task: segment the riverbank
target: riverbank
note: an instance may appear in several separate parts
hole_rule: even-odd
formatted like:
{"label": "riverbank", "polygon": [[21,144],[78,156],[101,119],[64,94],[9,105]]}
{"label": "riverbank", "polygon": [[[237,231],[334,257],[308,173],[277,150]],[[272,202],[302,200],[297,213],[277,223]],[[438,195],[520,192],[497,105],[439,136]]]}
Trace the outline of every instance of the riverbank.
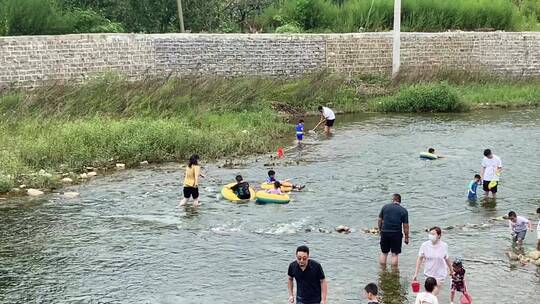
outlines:
{"label": "riverbank", "polygon": [[[353,112],[390,111],[407,112],[468,111],[486,107],[508,107],[537,106],[540,102],[540,80],[510,81],[491,79],[487,82],[450,79],[442,84],[437,80],[422,80],[419,85],[405,79],[398,85],[378,77],[346,78],[321,72],[294,79],[283,79],[256,77],[222,78],[187,78],[130,82],[114,75],[106,75],[82,85],[54,86],[40,88],[30,92],[9,90],[0,96],[0,143],[0,194],[12,191],[20,186],[50,190],[60,187],[65,183],[75,183],[86,180],[84,173],[114,168],[118,163],[133,167],[145,162],[184,161],[191,153],[198,153],[205,159],[231,158],[272,151],[279,145],[291,143],[294,135],[288,123],[316,110],[317,105],[326,104],[340,112]],[[397,106],[381,108],[377,105],[389,103]]]}

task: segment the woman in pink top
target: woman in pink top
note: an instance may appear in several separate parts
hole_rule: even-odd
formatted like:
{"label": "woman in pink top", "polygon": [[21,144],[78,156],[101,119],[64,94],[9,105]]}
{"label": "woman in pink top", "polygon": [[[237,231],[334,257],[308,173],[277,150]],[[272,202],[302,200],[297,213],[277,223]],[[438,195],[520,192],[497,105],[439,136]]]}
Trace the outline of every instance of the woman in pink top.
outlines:
{"label": "woman in pink top", "polygon": [[448,251],[448,245],[441,240],[442,230],[438,227],[434,227],[430,229],[428,236],[429,240],[423,243],[420,248],[416,264],[416,268],[413,280],[416,282],[420,267],[424,262],[424,273],[425,277],[432,277],[436,279],[438,283],[434,295],[438,294],[446,277],[447,277],[448,273],[452,273],[452,264],[449,258]]}
{"label": "woman in pink top", "polygon": [[274,194],[282,194],[281,189],[280,191],[281,183],[279,181],[275,181],[274,184],[274,189],[271,189],[267,190],[267,193]]}

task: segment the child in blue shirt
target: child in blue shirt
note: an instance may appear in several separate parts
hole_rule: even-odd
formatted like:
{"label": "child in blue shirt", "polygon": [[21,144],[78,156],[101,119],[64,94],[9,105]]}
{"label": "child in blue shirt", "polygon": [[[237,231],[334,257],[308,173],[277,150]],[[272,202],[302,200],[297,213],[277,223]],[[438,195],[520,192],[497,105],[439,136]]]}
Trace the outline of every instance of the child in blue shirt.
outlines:
{"label": "child in blue shirt", "polygon": [[476,201],[477,199],[477,188],[479,184],[481,179],[480,175],[477,174],[474,176],[474,180],[471,181],[468,186],[468,200],[471,201]]}
{"label": "child in blue shirt", "polygon": [[303,139],[304,131],[304,120],[302,119],[300,119],[298,124],[295,127],[296,133],[296,137],[298,141],[299,145]]}

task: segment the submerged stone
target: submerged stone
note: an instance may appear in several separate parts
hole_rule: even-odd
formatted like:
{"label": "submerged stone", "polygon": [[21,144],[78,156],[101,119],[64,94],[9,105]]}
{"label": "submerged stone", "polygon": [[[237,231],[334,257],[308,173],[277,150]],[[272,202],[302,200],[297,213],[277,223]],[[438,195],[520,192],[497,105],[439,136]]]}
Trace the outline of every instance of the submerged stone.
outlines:
{"label": "submerged stone", "polygon": [[44,195],[44,192],[40,190],[36,189],[28,189],[27,192],[28,195],[31,196],[39,196]]}
{"label": "submerged stone", "polygon": [[64,191],[63,196],[66,198],[70,199],[75,198],[80,196],[80,193],[76,192],[65,192]]}

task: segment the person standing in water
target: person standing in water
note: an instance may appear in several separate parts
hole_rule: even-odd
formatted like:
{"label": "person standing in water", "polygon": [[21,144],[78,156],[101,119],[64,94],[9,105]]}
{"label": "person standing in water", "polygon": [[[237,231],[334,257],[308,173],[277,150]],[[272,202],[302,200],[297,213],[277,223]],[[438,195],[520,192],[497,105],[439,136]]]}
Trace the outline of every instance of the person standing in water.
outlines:
{"label": "person standing in water", "polygon": [[[322,266],[317,262],[309,258],[309,248],[306,246],[299,246],[296,250],[296,260],[289,265],[288,272],[288,294],[289,296],[288,303],[293,304],[296,300],[296,304],[326,304],[327,292],[327,288],[328,286]],[[296,292],[296,298],[294,295],[294,280],[296,280],[297,285]]]}
{"label": "person standing in water", "polygon": [[302,119],[300,119],[298,123],[295,127],[297,142],[300,145],[303,139],[304,131],[304,120]]}
{"label": "person standing in water", "polygon": [[199,182],[199,176],[205,177],[200,172],[200,167],[198,163],[199,156],[195,154],[190,157],[186,170],[185,177],[183,185],[183,193],[184,197],[179,204],[184,207],[189,199],[189,198],[193,198],[193,206],[196,207],[200,206],[199,199],[199,192],[198,188]]}
{"label": "person standing in water", "polygon": [[488,198],[490,191],[494,199],[496,198],[496,194],[498,190],[498,186],[499,176],[502,170],[502,163],[500,158],[492,153],[490,149],[485,149],[481,167],[480,175],[483,181],[483,186],[484,194],[485,198]]}
{"label": "person standing in water", "polygon": [[409,244],[409,229],[408,212],[405,208],[401,206],[401,196],[398,194],[393,194],[391,203],[387,204],[381,209],[378,220],[378,226],[380,233],[380,242],[381,254],[379,260],[381,265],[386,265],[388,253],[391,252],[392,256],[391,262],[393,267],[398,265],[398,257],[402,250],[403,235],[405,238],[405,244]]}
{"label": "person standing in water", "polygon": [[319,110],[321,116],[321,120],[320,123],[324,121],[325,122],[325,126],[324,130],[326,134],[330,134],[335,121],[335,115],[333,111],[330,108],[322,106],[318,106],[318,112]]}
{"label": "person standing in water", "polygon": [[424,273],[425,277],[431,277],[437,279],[437,289],[433,292],[436,296],[438,294],[442,285],[449,273],[453,272],[452,264],[449,257],[447,244],[441,240],[442,230],[438,227],[433,227],[429,230],[428,237],[429,240],[422,244],[419,250],[413,281],[417,281],[417,278],[421,265],[424,264]]}

